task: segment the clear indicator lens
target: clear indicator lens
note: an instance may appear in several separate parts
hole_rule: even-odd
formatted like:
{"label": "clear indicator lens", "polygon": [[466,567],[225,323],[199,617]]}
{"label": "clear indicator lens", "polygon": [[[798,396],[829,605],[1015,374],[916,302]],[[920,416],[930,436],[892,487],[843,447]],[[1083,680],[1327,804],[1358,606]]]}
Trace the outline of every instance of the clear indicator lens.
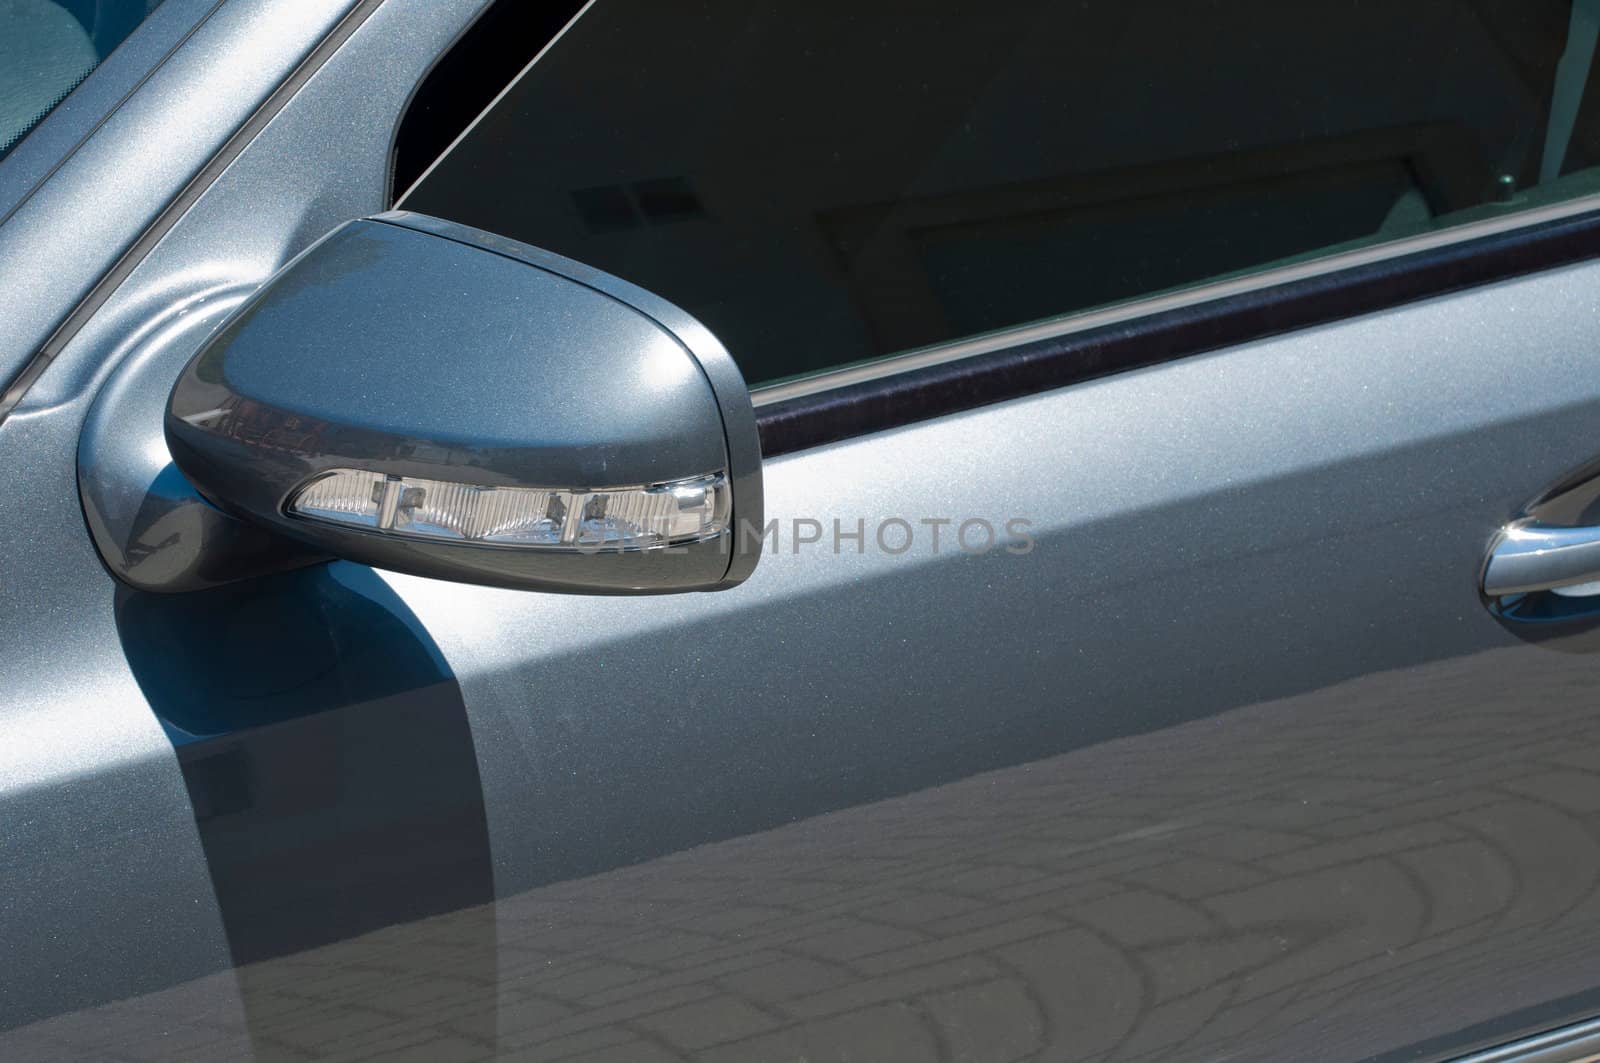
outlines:
{"label": "clear indicator lens", "polygon": [[591,491],[504,487],[458,483],[356,470],[335,470],[305,485],[290,499],[290,515],[408,537],[527,547],[598,549],[652,549],[715,538],[728,528],[729,493],[722,473],[667,483]]}

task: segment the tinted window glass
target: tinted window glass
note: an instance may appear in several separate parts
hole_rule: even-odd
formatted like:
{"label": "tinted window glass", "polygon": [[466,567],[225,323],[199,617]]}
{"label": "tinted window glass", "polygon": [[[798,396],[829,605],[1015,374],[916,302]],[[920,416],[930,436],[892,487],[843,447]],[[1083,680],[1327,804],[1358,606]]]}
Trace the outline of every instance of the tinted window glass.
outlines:
{"label": "tinted window glass", "polygon": [[0,4],[0,157],[4,156],[35,125],[153,10],[161,0],[3,0]]}
{"label": "tinted window glass", "polygon": [[989,0],[802,4],[735,0],[599,0],[403,200],[404,206],[510,235],[611,271],[682,305],[720,334],[753,385],[1597,191],[1600,119],[1589,78],[1600,0],[1337,0],[1313,4],[1266,0]]}
{"label": "tinted window glass", "polygon": [[540,0],[536,3],[499,3],[488,7],[420,83],[396,134],[392,181],[397,189],[409,188],[421,175],[519,73],[537,51],[552,39],[582,7],[581,0]]}

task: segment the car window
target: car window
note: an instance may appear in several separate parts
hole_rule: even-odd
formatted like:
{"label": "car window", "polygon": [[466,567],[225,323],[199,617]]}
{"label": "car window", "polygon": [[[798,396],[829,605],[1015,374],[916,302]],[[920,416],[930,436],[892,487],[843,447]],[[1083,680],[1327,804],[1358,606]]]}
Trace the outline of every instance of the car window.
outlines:
{"label": "car window", "polygon": [[109,54],[159,4],[160,0],[0,0],[0,157],[4,156]]}
{"label": "car window", "polygon": [[1472,221],[1600,190],[1600,108],[1590,78],[1600,0],[1167,0],[1019,0],[794,4],[762,0],[599,0],[407,191],[398,205],[512,236],[615,273],[681,305],[719,333],[753,386]]}

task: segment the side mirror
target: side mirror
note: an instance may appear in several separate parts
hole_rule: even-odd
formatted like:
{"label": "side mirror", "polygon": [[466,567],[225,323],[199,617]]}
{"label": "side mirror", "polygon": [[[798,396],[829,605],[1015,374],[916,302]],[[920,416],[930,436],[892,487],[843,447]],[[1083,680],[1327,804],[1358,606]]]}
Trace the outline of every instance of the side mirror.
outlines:
{"label": "side mirror", "polygon": [[515,588],[582,593],[650,593],[725,588],[749,576],[759,554],[762,511],[759,439],[749,393],[732,359],[712,334],[687,314],[631,284],[550,253],[470,228],[414,214],[395,212],[346,224],[283,268],[212,336],[179,377],[168,402],[164,430],[173,461],[198,492],[223,511],[322,553],[427,577]]}

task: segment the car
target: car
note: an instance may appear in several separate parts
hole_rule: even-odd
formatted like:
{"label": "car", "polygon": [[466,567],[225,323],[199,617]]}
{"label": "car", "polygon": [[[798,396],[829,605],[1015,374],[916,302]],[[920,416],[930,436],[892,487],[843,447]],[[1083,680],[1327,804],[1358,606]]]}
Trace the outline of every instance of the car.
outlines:
{"label": "car", "polygon": [[1600,1055],[1600,719],[1600,359],[1600,117],[1591,76],[1600,12],[1593,0],[1158,3],[391,0],[8,0],[0,5],[0,323],[0,1059],[215,1060],[1580,1060]]}

